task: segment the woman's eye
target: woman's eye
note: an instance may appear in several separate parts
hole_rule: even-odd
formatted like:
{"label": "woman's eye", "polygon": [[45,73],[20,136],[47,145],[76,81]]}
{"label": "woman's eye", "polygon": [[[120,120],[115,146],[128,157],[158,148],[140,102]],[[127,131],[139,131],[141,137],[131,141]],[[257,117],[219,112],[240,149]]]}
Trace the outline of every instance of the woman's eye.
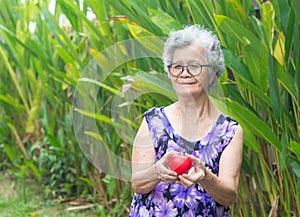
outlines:
{"label": "woman's eye", "polygon": [[190,65],[189,68],[192,69],[199,69],[200,67],[200,65]]}

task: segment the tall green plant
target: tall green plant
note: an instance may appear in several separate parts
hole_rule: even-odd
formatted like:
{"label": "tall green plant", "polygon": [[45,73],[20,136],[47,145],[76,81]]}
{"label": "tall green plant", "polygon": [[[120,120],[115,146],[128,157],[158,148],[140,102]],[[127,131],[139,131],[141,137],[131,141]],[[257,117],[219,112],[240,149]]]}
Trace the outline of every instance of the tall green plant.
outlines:
{"label": "tall green plant", "polygon": [[[44,183],[50,184],[51,196],[76,194],[76,185],[80,187],[79,177],[87,177],[87,161],[79,149],[72,131],[71,119],[72,95],[71,84],[75,85],[79,69],[85,64],[86,56],[86,37],[76,36],[72,39],[58,24],[58,20],[48,10],[48,0],[37,3],[33,1],[25,1],[21,3],[17,1],[1,1],[0,24],[1,41],[0,48],[0,61],[3,68],[1,76],[0,109],[6,118],[1,123],[1,128],[10,129],[4,144],[4,150],[11,161],[18,168],[22,168],[23,158],[31,174],[40,179]],[[32,23],[36,25],[35,30],[31,33],[29,27]],[[22,154],[11,154],[20,150]],[[56,159],[54,163],[52,159]],[[43,163],[47,160],[47,164]]]}
{"label": "tall green plant", "polygon": [[[166,36],[172,29],[181,29],[185,24],[198,23],[216,31],[222,43],[227,70],[221,81],[226,97],[226,112],[234,118],[243,126],[245,134],[244,158],[240,182],[239,198],[232,211],[234,216],[267,216],[272,209],[285,216],[299,216],[300,201],[300,159],[300,131],[299,92],[300,81],[299,28],[300,18],[297,12],[300,6],[297,0],[283,1],[258,1],[258,8],[254,8],[251,0],[208,1],[204,0],[184,0],[171,3],[165,0],[120,0],[105,1],[93,0],[77,1],[57,0],[54,15],[48,11],[49,1],[28,1],[23,2],[3,0],[0,4],[0,56],[1,68],[0,89],[0,132],[10,129],[10,134],[5,133],[4,149],[11,160],[20,156],[28,156],[27,161],[36,161],[34,165],[42,175],[61,183],[54,188],[72,189],[69,186],[85,184],[98,190],[104,200],[100,201],[107,210],[115,199],[129,204],[130,198],[129,183],[116,180],[103,173],[99,176],[90,166],[80,150],[70,124],[73,92],[79,77],[89,62],[111,45],[134,37],[144,46],[158,52],[151,43],[138,39],[143,36]],[[135,131],[142,118],[134,119],[151,106],[166,103],[176,99],[167,81],[154,79],[149,73],[145,76],[139,76],[141,72],[162,73],[163,69],[161,62],[153,59],[142,59],[128,62],[118,66],[104,82],[90,79],[91,84],[101,87],[97,96],[96,119],[98,128],[101,133],[97,138],[118,155],[123,156],[126,160],[130,158],[130,144],[122,140],[115,131],[110,110],[113,100],[113,94],[121,94],[122,87],[129,75],[135,79],[131,84],[131,90],[150,92],[135,100],[130,107],[132,120],[125,120],[124,129],[130,124]],[[50,169],[61,171],[61,176],[55,180],[55,172],[49,173],[41,168],[45,166]],[[62,26],[58,23],[63,13],[70,24]],[[29,30],[30,21],[37,23],[33,34]],[[94,20],[87,19],[87,14],[90,10],[96,15]],[[50,162],[46,165],[44,159],[69,159]],[[21,155],[13,155],[13,150],[22,150]],[[82,109],[81,113],[88,117],[92,115]],[[153,94],[159,88],[162,95]],[[11,138],[22,138],[16,140],[10,145]],[[64,179],[64,174],[69,174],[69,179]]]}
{"label": "tall green plant", "polygon": [[[299,5],[296,1],[283,1],[259,2],[259,8],[255,9],[250,1],[198,1],[190,0],[174,6],[181,6],[179,14],[186,14],[188,10],[193,22],[201,24],[216,30],[223,44],[226,63],[228,72],[232,73],[233,77],[223,77],[224,89],[227,94],[227,112],[241,123],[245,132],[245,151],[243,169],[243,176],[251,176],[250,180],[242,177],[241,181],[246,181],[243,187],[247,186],[249,192],[254,189],[256,196],[247,199],[241,197],[248,192],[241,190],[240,201],[251,205],[237,207],[237,213],[245,215],[258,216],[266,216],[273,205],[286,215],[299,215],[299,150],[298,146],[299,140],[299,72],[299,23],[295,16],[295,12]],[[160,0],[150,3],[148,9],[136,7],[137,2],[127,1],[126,5],[119,7],[118,3],[112,4],[119,13],[128,14],[128,18],[134,21],[139,25],[157,34],[161,33],[155,29],[167,29],[158,23],[170,23],[171,19],[179,21],[174,13],[157,12],[164,21],[156,23],[152,15],[154,9],[150,6],[162,4]],[[138,13],[143,9],[143,16],[149,18],[145,20],[137,20],[132,8]],[[146,21],[155,23],[156,28],[144,25]],[[287,183],[292,183],[292,187],[288,187]],[[187,19],[182,25],[189,23]],[[139,36],[131,32],[134,37]]]}
{"label": "tall green plant", "polygon": [[[260,191],[267,191],[269,205],[273,204],[277,197],[279,197],[279,209],[282,213],[298,215],[299,205],[299,175],[299,159],[294,155],[295,151],[291,146],[292,141],[299,141],[299,129],[294,126],[299,126],[299,93],[296,91],[297,85],[295,77],[298,70],[296,64],[299,51],[298,45],[299,39],[297,36],[290,36],[294,31],[294,27],[284,29],[281,23],[276,23],[275,16],[275,8],[271,2],[267,2],[260,5],[261,20],[254,17],[250,17],[249,22],[253,22],[250,27],[244,26],[228,17],[219,15],[215,16],[219,31],[226,35],[223,42],[226,46],[234,40],[239,49],[230,55],[237,56],[243,53],[242,61],[248,68],[249,76],[252,80],[247,79],[239,72],[243,69],[236,66],[231,67],[234,73],[235,78],[234,82],[239,88],[239,98],[234,97],[228,103],[229,110],[232,116],[244,121],[241,122],[245,129],[250,131],[261,138],[258,157],[259,160],[258,171],[253,170],[251,174],[260,174],[256,177],[260,185]],[[294,23],[294,6],[287,4],[283,4],[282,11],[289,11],[289,22]],[[253,163],[255,158],[250,157],[245,159],[249,166]],[[289,44],[285,43],[287,36],[295,43]],[[286,183],[295,183],[294,187],[289,187]],[[240,104],[235,103],[236,99],[242,100]],[[258,85],[261,88],[251,88]],[[256,114],[252,114],[251,110],[254,110]],[[231,59],[227,57],[229,63]],[[264,213],[263,209],[260,213]],[[256,31],[251,32],[252,29]]]}

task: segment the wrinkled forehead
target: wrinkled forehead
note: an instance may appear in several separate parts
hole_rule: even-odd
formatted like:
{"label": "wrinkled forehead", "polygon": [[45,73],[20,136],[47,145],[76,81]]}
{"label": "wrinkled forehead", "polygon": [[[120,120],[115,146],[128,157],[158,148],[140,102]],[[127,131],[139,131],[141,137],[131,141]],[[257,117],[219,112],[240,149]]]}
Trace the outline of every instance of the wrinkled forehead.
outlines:
{"label": "wrinkled forehead", "polygon": [[203,62],[205,59],[205,50],[200,41],[194,41],[192,44],[174,48],[173,57],[173,62],[183,63],[196,62]]}

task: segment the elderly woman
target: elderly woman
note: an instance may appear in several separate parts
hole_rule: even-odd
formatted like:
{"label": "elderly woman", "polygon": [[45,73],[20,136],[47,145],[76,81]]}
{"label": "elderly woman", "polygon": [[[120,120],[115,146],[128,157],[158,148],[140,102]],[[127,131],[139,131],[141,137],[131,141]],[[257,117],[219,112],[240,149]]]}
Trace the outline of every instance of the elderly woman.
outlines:
{"label": "elderly woman", "polygon": [[[154,108],[147,111],[134,141],[132,157],[132,186],[135,192],[131,205],[130,216],[161,216],[165,217],[180,216],[230,216],[229,206],[236,200],[238,187],[240,169],[242,160],[243,130],[237,122],[219,111],[212,103],[208,96],[208,90],[215,80],[222,75],[224,67],[224,60],[218,39],[212,32],[197,25],[193,25],[178,31],[171,32],[165,44],[163,58],[165,68],[169,75],[173,87],[178,97],[178,101],[166,107]],[[187,173],[179,175],[169,167],[169,160],[172,155],[184,154],[192,160],[192,166]]]}

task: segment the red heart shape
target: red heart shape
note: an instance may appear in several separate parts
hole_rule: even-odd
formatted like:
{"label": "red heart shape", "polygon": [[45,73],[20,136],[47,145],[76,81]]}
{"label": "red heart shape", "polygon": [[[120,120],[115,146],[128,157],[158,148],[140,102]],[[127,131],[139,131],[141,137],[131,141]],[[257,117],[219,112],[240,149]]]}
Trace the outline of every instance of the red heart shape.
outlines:
{"label": "red heart shape", "polygon": [[192,160],[188,156],[176,155],[172,155],[170,158],[169,162],[169,166],[171,170],[175,171],[178,175],[180,175],[184,173],[188,172],[192,165]]}

